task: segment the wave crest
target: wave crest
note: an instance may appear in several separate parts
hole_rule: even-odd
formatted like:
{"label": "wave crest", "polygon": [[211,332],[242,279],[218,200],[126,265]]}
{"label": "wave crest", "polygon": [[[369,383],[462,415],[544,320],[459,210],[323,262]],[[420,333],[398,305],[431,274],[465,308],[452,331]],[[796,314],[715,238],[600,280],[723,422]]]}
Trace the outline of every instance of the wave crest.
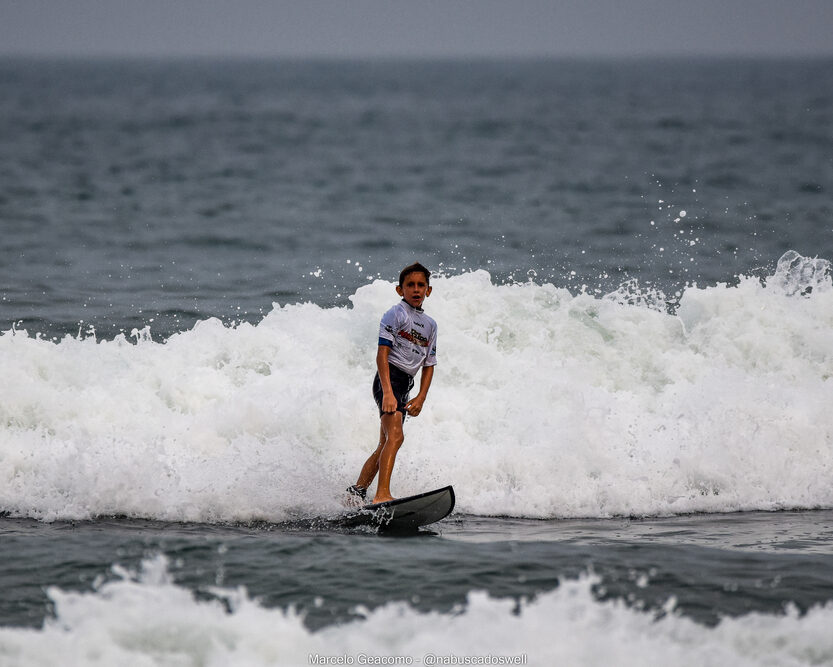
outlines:
{"label": "wave crest", "polygon": [[[423,415],[406,423],[406,443],[397,461],[393,491],[401,495],[454,483],[460,512],[533,517],[595,517],[833,506],[833,418],[828,407],[833,399],[833,293],[828,262],[786,253],[769,279],[740,278],[738,284],[686,289],[674,314],[660,307],[661,294],[640,292],[634,284],[601,298],[545,284],[494,285],[485,270],[437,279],[426,308],[440,324],[439,367]],[[352,483],[379,430],[370,391],[379,316],[396,298],[392,284],[378,280],[355,292],[348,308],[322,308],[313,304],[277,306],[257,325],[226,326],[212,319],[158,343],[146,332],[109,341],[68,337],[56,343],[13,330],[0,335],[0,508],[17,515],[53,520],[116,514],[182,521],[283,520],[338,511],[340,490]]]}

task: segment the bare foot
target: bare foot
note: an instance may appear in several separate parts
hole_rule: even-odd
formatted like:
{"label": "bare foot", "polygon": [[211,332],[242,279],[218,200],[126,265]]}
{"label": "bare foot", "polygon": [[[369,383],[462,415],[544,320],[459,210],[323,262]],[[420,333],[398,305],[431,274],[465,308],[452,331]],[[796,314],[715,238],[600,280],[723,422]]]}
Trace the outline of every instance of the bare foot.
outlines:
{"label": "bare foot", "polygon": [[377,494],[374,498],[372,502],[372,504],[377,504],[383,502],[387,502],[396,499],[389,495],[385,496],[379,495]]}

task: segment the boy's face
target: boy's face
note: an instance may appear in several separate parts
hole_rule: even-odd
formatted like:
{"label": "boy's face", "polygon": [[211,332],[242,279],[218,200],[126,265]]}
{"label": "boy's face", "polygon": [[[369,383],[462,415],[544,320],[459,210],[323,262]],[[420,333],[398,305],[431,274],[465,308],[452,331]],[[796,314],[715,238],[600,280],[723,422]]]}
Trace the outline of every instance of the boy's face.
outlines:
{"label": "boy's face", "polygon": [[421,308],[423,302],[426,297],[430,295],[432,289],[429,285],[425,275],[422,272],[416,271],[406,275],[401,286],[397,284],[396,291],[411,306],[417,308]]}

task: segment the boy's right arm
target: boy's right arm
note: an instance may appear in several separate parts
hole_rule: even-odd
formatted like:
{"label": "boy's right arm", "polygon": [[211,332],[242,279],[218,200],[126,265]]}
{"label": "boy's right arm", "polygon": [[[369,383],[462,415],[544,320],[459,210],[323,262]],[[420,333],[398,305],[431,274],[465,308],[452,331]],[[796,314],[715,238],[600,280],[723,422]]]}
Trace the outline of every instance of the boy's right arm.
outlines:
{"label": "boy's right arm", "polygon": [[385,345],[379,345],[377,350],[376,363],[383,394],[382,403],[382,411],[385,413],[395,413],[397,409],[397,401],[392,388],[390,377],[390,372],[388,362],[390,347]]}

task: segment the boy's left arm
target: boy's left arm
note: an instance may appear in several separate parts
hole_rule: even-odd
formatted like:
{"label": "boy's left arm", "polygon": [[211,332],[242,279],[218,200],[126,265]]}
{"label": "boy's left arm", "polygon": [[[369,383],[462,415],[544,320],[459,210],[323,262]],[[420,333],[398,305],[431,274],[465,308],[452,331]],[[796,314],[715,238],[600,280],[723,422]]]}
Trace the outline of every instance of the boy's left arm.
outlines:
{"label": "boy's left arm", "polygon": [[424,366],[421,371],[420,386],[418,395],[407,403],[406,408],[408,414],[414,417],[419,415],[422,408],[432,381],[435,366]]}

